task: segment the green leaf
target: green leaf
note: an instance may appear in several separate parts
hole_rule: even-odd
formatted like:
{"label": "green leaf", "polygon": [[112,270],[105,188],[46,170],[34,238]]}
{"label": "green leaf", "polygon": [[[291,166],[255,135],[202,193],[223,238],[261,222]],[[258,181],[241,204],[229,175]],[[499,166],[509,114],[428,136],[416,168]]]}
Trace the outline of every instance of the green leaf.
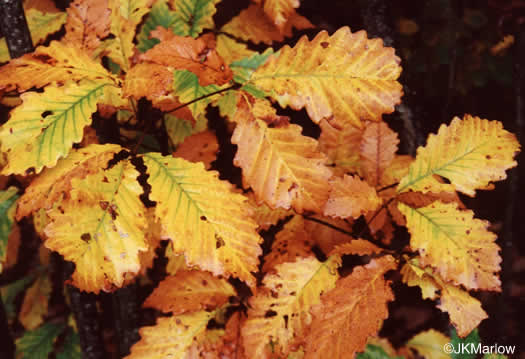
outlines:
{"label": "green leaf", "polygon": [[214,28],[213,16],[216,11],[215,5],[221,0],[175,0],[174,5],[177,17],[175,22],[172,27],[175,34],[182,36],[187,36],[196,37],[205,29],[210,29]]}
{"label": "green leaf", "polygon": [[[479,334],[477,329],[473,330],[467,337],[463,338],[459,338],[455,329],[453,328],[451,331],[451,341],[452,347],[457,349],[461,348],[465,345],[472,348],[476,346],[480,343],[480,339]],[[452,359],[476,359],[476,353],[470,353],[466,350],[455,350],[450,354]]]}
{"label": "green leaf", "polygon": [[59,335],[63,330],[65,326],[51,323],[47,323],[32,331],[25,332],[23,336],[16,341],[16,353],[18,359],[47,359],[53,348],[54,342]]}
{"label": "green leaf", "polygon": [[397,357],[392,357],[387,354],[384,350],[384,349],[378,346],[370,344],[369,343],[366,347],[365,351],[356,355],[356,359],[401,359],[404,357],[395,356]]}
{"label": "green leaf", "polygon": [[6,191],[0,191],[0,274],[3,269],[3,263],[6,259],[8,242],[8,238],[12,228],[14,213],[16,206],[14,205],[18,197],[17,192],[18,192],[17,188],[13,187],[9,187]]}
{"label": "green leaf", "polygon": [[64,342],[62,349],[56,356],[57,359],[82,359],[82,353],[80,347],[80,343],[78,334],[72,331],[70,331]]}
{"label": "green leaf", "polygon": [[160,26],[169,29],[175,22],[177,18],[176,14],[172,11],[171,11],[167,5],[166,0],[162,0],[156,2],[149,13],[137,37],[138,42],[137,45],[137,49],[141,52],[145,52],[153,47],[160,42],[157,38],[150,38],[150,32]]}
{"label": "green leaf", "polygon": [[230,64],[230,67],[234,73],[234,79],[237,83],[244,84],[249,81],[254,71],[266,61],[270,55],[278,56],[278,54],[273,52],[273,48],[267,48],[262,54],[256,53],[250,57],[235,61]]}
{"label": "green leaf", "polygon": [[185,138],[191,135],[204,131],[207,127],[207,119],[203,116],[197,118],[194,126],[188,121],[169,114],[165,114],[164,117],[165,128],[172,143],[175,146],[183,142]]}
{"label": "green leaf", "polygon": [[[180,103],[187,103],[203,96],[208,95],[221,89],[222,88],[216,85],[200,86],[197,75],[187,70],[174,71],[173,90],[174,95],[178,97]],[[205,116],[205,109],[211,100],[211,96],[197,101],[189,105],[188,107],[192,113],[194,118],[197,119],[198,117]]]}
{"label": "green leaf", "polygon": [[31,169],[38,173],[42,170],[44,166],[53,167],[59,158],[66,156],[72,148],[73,143],[80,142],[83,136],[83,129],[91,123],[91,116],[97,109],[97,101],[103,94],[103,89],[110,83],[106,82],[86,81],[80,84],[70,83],[61,87],[54,85],[47,86],[43,93],[29,92],[21,95],[23,103],[12,111],[9,121],[3,125],[0,131],[0,140],[3,152],[7,153],[8,164],[2,169],[2,174],[24,174],[26,170]]}
{"label": "green leaf", "polygon": [[0,289],[1,297],[4,304],[5,309],[8,319],[11,320],[15,318],[17,314],[16,312],[15,303],[14,303],[19,294],[25,289],[34,278],[34,275],[28,275]]}

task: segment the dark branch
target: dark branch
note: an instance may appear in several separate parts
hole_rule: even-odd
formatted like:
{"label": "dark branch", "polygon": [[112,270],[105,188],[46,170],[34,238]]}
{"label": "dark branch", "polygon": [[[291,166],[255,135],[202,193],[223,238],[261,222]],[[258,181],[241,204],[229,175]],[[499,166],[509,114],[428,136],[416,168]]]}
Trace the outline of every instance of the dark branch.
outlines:
{"label": "dark branch", "polygon": [[27,53],[34,51],[34,49],[31,37],[25,16],[23,7],[22,0],[0,0],[0,26],[6,39],[9,52],[11,58],[17,58]]}

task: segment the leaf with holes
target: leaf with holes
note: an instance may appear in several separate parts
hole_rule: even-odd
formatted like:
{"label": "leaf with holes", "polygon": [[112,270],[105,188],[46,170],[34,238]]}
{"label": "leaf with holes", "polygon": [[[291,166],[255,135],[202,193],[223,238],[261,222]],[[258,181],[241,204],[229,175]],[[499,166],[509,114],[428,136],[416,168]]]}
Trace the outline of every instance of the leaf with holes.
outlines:
{"label": "leaf with holes", "polygon": [[[126,279],[140,271],[139,252],[148,250],[143,236],[147,226],[145,209],[139,197],[143,190],[136,180],[138,173],[129,161],[120,161],[110,169],[100,170],[81,179],[72,178],[70,196],[49,211],[50,222],[44,230],[48,238],[44,243],[47,248],[59,252],[65,259],[76,263],[76,268],[72,278],[73,284],[82,290],[97,293],[101,290],[110,291],[117,287],[122,287]],[[82,217],[78,218],[78,213],[82,213]]]}
{"label": "leaf with holes", "polygon": [[1,151],[6,153],[8,162],[1,172],[5,174],[21,174],[27,171],[39,173],[44,166],[53,168],[59,158],[66,156],[70,151],[74,143],[80,142],[83,135],[83,128],[91,124],[91,116],[97,109],[97,102],[103,94],[104,88],[111,84],[107,82],[85,81],[79,85],[71,83],[61,87],[53,85],[47,86],[43,93],[30,92],[20,95],[24,103],[12,111],[9,121],[2,126],[0,130]]}
{"label": "leaf with holes", "polygon": [[238,193],[234,193],[231,184],[218,179],[218,173],[205,171],[203,163],[191,163],[182,159],[169,156],[163,156],[157,153],[147,153],[143,157],[149,175],[148,182],[152,187],[150,199],[157,202],[155,215],[162,225],[162,237],[171,239],[175,253],[184,253],[188,265],[196,265],[217,275],[234,276],[248,283],[252,288],[256,282],[251,272],[257,272],[258,256],[262,253],[259,244],[261,240],[256,231],[257,225],[250,215],[252,210],[245,197]]}

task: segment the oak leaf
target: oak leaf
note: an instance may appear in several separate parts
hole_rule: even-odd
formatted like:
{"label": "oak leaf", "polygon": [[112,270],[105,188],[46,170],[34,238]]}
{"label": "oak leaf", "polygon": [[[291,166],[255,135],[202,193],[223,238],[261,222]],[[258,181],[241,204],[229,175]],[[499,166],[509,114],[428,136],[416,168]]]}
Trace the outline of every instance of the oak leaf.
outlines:
{"label": "oak leaf", "polygon": [[263,6],[264,11],[273,22],[279,29],[283,29],[290,17],[292,17],[297,12],[294,10],[300,6],[299,0],[255,0],[255,4],[256,3]]}
{"label": "oak leaf", "polygon": [[196,39],[174,35],[167,30],[160,27],[153,31],[151,35],[161,39],[161,42],[140,56],[140,60],[171,67],[175,69],[190,71],[197,75],[201,86],[211,85],[212,84],[221,85],[226,83],[232,79],[232,71],[224,62],[213,48],[209,48],[205,40],[200,38]]}
{"label": "oak leaf", "polygon": [[[501,122],[482,119],[468,115],[465,115],[462,121],[456,116],[448,127],[443,123],[436,135],[432,134],[428,137],[427,146],[418,148],[416,159],[411,165],[408,173],[400,182],[397,189],[399,193],[408,190],[439,193],[444,191],[449,192],[456,190],[471,196],[475,196],[475,190],[488,188],[490,181],[498,181],[506,178],[506,170],[517,165],[513,158],[520,148],[515,136],[503,129]],[[447,178],[450,183],[441,183],[434,176],[437,175]]]}
{"label": "oak leaf", "polygon": [[184,142],[179,145],[173,155],[175,157],[179,157],[191,162],[203,162],[207,170],[211,167],[211,163],[216,160],[216,155],[219,149],[219,146],[217,138],[213,132],[209,131],[204,131],[185,138]]}
{"label": "oak leaf", "polygon": [[437,307],[443,311],[449,313],[451,323],[456,327],[457,332],[460,337],[464,337],[477,328],[481,321],[488,317],[478,300],[470,296],[469,293],[453,285],[442,280],[439,275],[432,272],[429,268],[423,269],[418,266],[416,260],[412,259],[409,263],[405,264],[401,270],[403,281],[410,286],[420,286],[423,299],[433,299],[440,298],[440,303]]}
{"label": "oak leaf", "polygon": [[17,188],[13,187],[9,187],[8,189],[0,192],[0,273],[3,271],[4,263],[7,259],[9,244],[10,240],[10,236],[16,224],[13,219],[16,209],[16,205],[18,197]]}
{"label": "oak leaf", "polygon": [[[48,238],[45,242],[46,247],[63,255],[65,259],[75,263],[76,267],[72,277],[73,284],[81,290],[98,293],[101,289],[107,291],[122,286],[127,276],[137,274],[140,269],[139,252],[148,250],[144,238],[144,232],[147,226],[146,219],[146,210],[139,197],[143,191],[136,179],[139,174],[129,161],[121,161],[108,170],[101,170],[82,179],[76,178],[72,179],[70,197],[49,211],[50,222],[44,230]],[[78,213],[82,213],[82,220],[78,221]]]}
{"label": "oak leaf", "polygon": [[85,52],[91,55],[98,47],[102,39],[109,35],[110,25],[110,17],[111,11],[108,7],[108,0],[75,0],[68,7],[67,12],[66,33],[62,41],[66,44],[76,46]]}
{"label": "oak leaf", "polygon": [[146,300],[143,305],[145,307],[151,307],[165,312],[171,312],[175,315],[191,312],[195,312],[202,309],[209,310],[214,309],[221,306],[227,302],[230,296],[236,296],[235,289],[224,279],[218,278],[207,272],[192,270],[179,270],[175,275],[166,277]]}
{"label": "oak leaf", "polygon": [[19,320],[26,330],[34,330],[44,322],[44,316],[46,316],[48,311],[48,304],[52,289],[51,282],[46,272],[39,276],[29,289],[26,291],[19,314]]}
{"label": "oak leaf", "polygon": [[56,167],[45,169],[37,178],[36,177],[26,189],[24,194],[20,197],[16,215],[17,221],[22,218],[41,209],[50,209],[54,204],[62,199],[63,194],[68,194],[71,190],[71,182],[73,178],[83,178],[88,175],[96,172],[100,168],[105,168],[114,155],[122,149],[119,145],[108,144],[106,145],[93,145],[80,149],[71,151],[67,157],[58,161]]}
{"label": "oak leaf", "polygon": [[[251,103],[242,99],[235,115],[237,124],[231,140],[238,148],[234,161],[235,165],[243,169],[243,183],[245,188],[250,187],[254,190],[256,197],[259,201],[263,200],[272,208],[281,208],[288,209],[292,207],[299,213],[306,211],[312,211],[321,212],[322,207],[328,196],[329,187],[327,181],[331,174],[330,169],[325,166],[326,157],[318,151],[318,144],[316,140],[302,135],[300,126],[289,123],[287,119],[277,117],[269,109],[266,113],[254,114],[250,110]],[[265,121],[278,123],[270,126]]]}
{"label": "oak leaf", "polygon": [[446,344],[450,343],[451,339],[439,332],[432,329],[418,334],[411,339],[406,344],[408,348],[412,348],[418,351],[418,353],[427,359],[449,359],[450,355],[446,353],[443,349]]}
{"label": "oak leaf", "polygon": [[275,272],[274,268],[281,263],[292,262],[299,258],[309,257],[314,255],[311,248],[313,247],[314,243],[310,235],[304,228],[304,219],[300,216],[296,215],[289,221],[285,225],[276,235],[269,254],[265,256],[262,270],[266,273]]}
{"label": "oak leaf", "polygon": [[330,37],[326,31],[322,31],[311,41],[304,35],[293,48],[286,46],[280,49],[278,56],[273,56],[262,66],[256,70],[252,77],[252,82],[262,89],[266,91],[284,107],[289,106],[296,110],[305,108],[313,122],[318,123],[324,118],[328,118],[333,126],[341,128],[351,125],[362,128],[361,120],[379,121],[382,114],[394,112],[394,105],[399,104],[402,93],[402,86],[396,81],[400,74],[399,58],[395,54],[394,49],[385,47],[380,39],[367,39],[366,32],[362,31],[351,33],[349,27],[342,27]]}
{"label": "oak leaf", "polygon": [[329,180],[331,188],[329,197],[323,209],[323,214],[327,216],[340,218],[344,219],[349,217],[356,218],[367,212],[376,210],[382,202],[378,196],[374,188],[369,185],[366,181],[361,180],[355,176],[344,175],[344,178],[334,177]]}
{"label": "oak leaf", "polygon": [[243,10],[229,22],[222,27],[220,31],[230,34],[243,40],[251,41],[256,44],[263,43],[270,46],[273,42],[282,42],[287,37],[291,37],[293,33],[293,29],[302,30],[314,27],[307,19],[294,12],[285,24],[281,28],[277,27],[260,6],[252,3],[249,7]]}
{"label": "oak leaf", "polygon": [[385,171],[393,160],[398,147],[399,140],[397,134],[389,128],[385,122],[367,122],[363,132],[360,147],[360,162],[363,175],[367,182],[373,186],[379,185]]}
{"label": "oak leaf", "polygon": [[187,36],[196,37],[205,29],[213,29],[215,25],[214,24],[213,17],[216,12],[216,8],[215,5],[221,0],[173,0],[172,2],[176,15],[174,23],[171,27],[174,33],[181,36]]}
{"label": "oak leaf", "polygon": [[34,52],[12,60],[7,64],[0,68],[0,90],[11,91],[17,89],[21,92],[25,91],[33,87],[41,88],[53,82],[62,83],[67,79],[69,81],[79,81],[83,79],[87,79],[104,82],[115,82],[114,78],[109,73],[101,64],[91,59],[88,54],[75,47],[56,41],[52,41],[48,47],[41,46],[36,48]]}
{"label": "oak leaf", "polygon": [[286,356],[294,344],[301,341],[311,321],[310,308],[319,302],[321,293],[326,292],[334,287],[338,276],[335,261],[320,262],[313,257],[299,258],[294,262],[282,263],[275,267],[276,273],[266,275],[263,281],[264,286],[258,290],[255,296],[250,299],[250,307],[247,318],[242,327],[242,337],[247,356],[251,358],[271,358],[267,347],[273,342],[273,350],[279,354]]}
{"label": "oak leaf", "polygon": [[208,321],[213,318],[214,312],[199,311],[190,314],[186,314],[164,318],[162,317],[158,318],[155,326],[142,327],[139,332],[141,339],[131,347],[131,353],[124,358],[129,359],[143,359],[166,358],[184,358],[191,345],[205,332]]}
{"label": "oak leaf", "polygon": [[342,176],[345,173],[357,173],[360,169],[360,155],[361,139],[363,134],[363,130],[353,126],[346,126],[342,128],[333,127],[326,119],[322,119],[319,124],[321,131],[319,142],[320,150],[327,155],[334,167],[334,174]]}
{"label": "oak leaf", "polygon": [[322,357],[333,358],[346,358],[353,357],[356,353],[364,350],[368,337],[376,335],[381,327],[383,320],[388,317],[387,303],[394,298],[390,285],[383,276],[387,271],[395,268],[395,261],[389,256],[373,259],[368,265],[356,267],[350,275],[337,281],[335,288],[321,295],[321,303],[310,310],[313,318],[308,334],[304,339],[306,344],[305,349],[305,359]]}
{"label": "oak leaf", "polygon": [[[38,174],[44,166],[53,167],[59,158],[67,155],[71,149],[73,144],[81,141],[84,127],[91,123],[91,114],[97,110],[96,104],[99,97],[103,95],[103,88],[111,84],[107,82],[96,82],[88,81],[77,85],[73,83],[60,87],[52,85],[46,87],[43,93],[30,92],[20,95],[24,103],[12,111],[9,121],[3,125],[0,131],[0,140],[2,144],[2,151],[7,153],[8,164],[1,170],[3,174],[21,174],[31,168]],[[57,103],[56,99],[61,99]]]}
{"label": "oak leaf", "polygon": [[149,175],[148,182],[152,187],[150,199],[157,202],[155,214],[162,225],[162,237],[171,239],[175,253],[184,253],[188,265],[197,265],[204,270],[208,270],[215,275],[234,276],[254,287],[255,281],[251,273],[257,271],[258,256],[262,253],[259,244],[261,240],[256,231],[257,225],[250,216],[251,210],[246,198],[240,194],[233,192],[230,184],[218,179],[218,173],[205,171],[203,163],[191,163],[180,158],[164,157],[157,153],[147,153],[143,157]]}
{"label": "oak leaf", "polygon": [[469,210],[459,210],[456,203],[444,203],[437,201],[428,206],[419,208],[413,208],[399,202],[398,209],[406,216],[407,227],[411,235],[410,245],[413,250],[420,251],[422,266],[431,265],[447,281],[463,285],[468,289],[481,289],[499,291],[501,283],[496,273],[500,270],[499,246],[495,243],[496,235],[488,230],[489,222],[473,218],[474,213]]}

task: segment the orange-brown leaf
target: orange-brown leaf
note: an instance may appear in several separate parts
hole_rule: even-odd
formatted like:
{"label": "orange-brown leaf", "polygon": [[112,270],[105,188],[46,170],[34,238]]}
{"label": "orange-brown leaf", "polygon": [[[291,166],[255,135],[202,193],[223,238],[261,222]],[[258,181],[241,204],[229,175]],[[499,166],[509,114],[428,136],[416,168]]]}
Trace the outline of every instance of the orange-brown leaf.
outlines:
{"label": "orange-brown leaf", "polygon": [[308,232],[304,228],[304,221],[302,217],[297,215],[287,223],[286,223],[282,230],[277,233],[270,252],[264,259],[263,272],[271,272],[279,264],[287,262],[293,262],[298,258],[311,256],[313,255],[312,248],[314,243]]}
{"label": "orange-brown leaf", "polygon": [[315,306],[312,310],[313,320],[308,334],[305,339],[305,359],[310,359],[323,357],[336,359],[351,358],[357,353],[364,350],[368,337],[376,335],[381,327],[383,320],[388,317],[387,303],[394,298],[388,282],[384,279],[383,274],[389,270],[395,268],[395,263],[392,257],[388,256],[372,260],[369,264],[355,268],[351,275],[338,280],[335,288],[321,295],[321,304]]}
{"label": "orange-brown leaf", "polygon": [[321,134],[319,138],[319,142],[320,150],[327,155],[334,165],[334,174],[341,175],[350,172],[358,172],[360,165],[360,156],[361,139],[363,134],[363,130],[353,126],[346,126],[342,128],[333,127],[327,119],[323,119],[319,124],[321,129]]}
{"label": "orange-brown leaf", "polygon": [[339,218],[346,218],[350,217],[357,218],[365,213],[376,209],[380,205],[381,201],[374,188],[370,186],[367,182],[361,180],[355,176],[344,175],[344,178],[335,177],[329,180],[331,189],[329,198],[324,207],[324,215]]}
{"label": "orange-brown leaf", "polygon": [[329,256],[336,255],[340,256],[345,255],[358,255],[362,256],[380,253],[382,249],[378,247],[369,241],[362,239],[354,239],[351,241],[337,246],[330,252]]}
{"label": "orange-brown leaf", "polygon": [[226,303],[230,296],[235,296],[235,289],[224,279],[219,279],[208,272],[193,270],[180,270],[174,276],[169,276],[159,283],[157,287],[144,303],[144,307],[151,307],[162,311],[166,313],[171,312],[175,315],[190,312],[194,312],[202,309],[209,310],[214,309]]}
{"label": "orange-brown leaf", "polygon": [[91,55],[100,44],[101,39],[109,35],[110,25],[110,16],[111,12],[108,6],[108,0],[76,0],[72,2],[67,10],[66,34],[64,37],[63,42],[79,48]]}
{"label": "orange-brown leaf", "polygon": [[226,83],[232,79],[233,75],[232,71],[214,49],[209,47],[209,44],[204,40],[200,38],[196,39],[174,35],[165,35],[168,30],[160,28],[151,32],[152,36],[161,37],[161,42],[140,56],[142,60],[177,69],[190,71],[198,76],[200,85],[204,86],[212,84],[221,85]]}
{"label": "orange-brown leaf", "polygon": [[217,138],[213,132],[208,130],[187,137],[182,144],[179,145],[173,155],[175,157],[183,158],[191,162],[203,162],[206,169],[210,169],[212,162],[216,160],[216,156],[219,146]]}
{"label": "orange-brown leaf", "polygon": [[123,95],[126,97],[131,96],[138,100],[143,97],[145,97],[152,101],[158,100],[168,95],[172,87],[173,77],[173,72],[163,65],[143,63],[141,63],[134,66],[127,72],[123,87]]}
{"label": "orange-brown leaf", "polygon": [[292,36],[293,28],[300,30],[314,27],[307,19],[296,13],[292,14],[286,23],[279,29],[265,13],[263,9],[259,6],[252,4],[248,8],[241,11],[239,15],[235,17],[228,23],[221,28],[221,31],[231,34],[241,39],[251,41],[257,44],[261,42],[270,46],[273,42],[281,42],[287,37]]}
{"label": "orange-brown leaf", "polygon": [[[305,217],[304,224],[305,230],[309,233],[317,246],[321,249],[323,253],[327,255],[338,245],[351,241],[353,239],[349,235],[325,225],[309,219]],[[325,217],[320,215],[316,215],[311,217],[320,220],[350,233],[352,231],[351,224],[351,219],[344,220],[335,218]]]}
{"label": "orange-brown leaf", "polygon": [[385,122],[367,122],[363,133],[360,148],[360,155],[362,172],[367,182],[374,186],[378,185],[382,177],[384,172],[388,167],[392,161],[395,155],[399,141],[397,134],[389,128]]}
{"label": "orange-brown leaf", "polygon": [[[243,168],[243,182],[245,187],[252,187],[258,200],[263,200],[272,208],[293,208],[300,213],[306,210],[320,212],[324,203],[328,197],[329,186],[326,180],[331,177],[331,170],[325,166],[326,159],[325,155],[319,152],[317,140],[301,135],[302,128],[287,121],[271,115],[262,119],[257,118],[250,112],[250,103],[241,100],[239,107],[235,115],[237,124],[231,140],[238,148],[234,161],[235,165]],[[278,125],[268,126],[267,121],[273,121]]]}

